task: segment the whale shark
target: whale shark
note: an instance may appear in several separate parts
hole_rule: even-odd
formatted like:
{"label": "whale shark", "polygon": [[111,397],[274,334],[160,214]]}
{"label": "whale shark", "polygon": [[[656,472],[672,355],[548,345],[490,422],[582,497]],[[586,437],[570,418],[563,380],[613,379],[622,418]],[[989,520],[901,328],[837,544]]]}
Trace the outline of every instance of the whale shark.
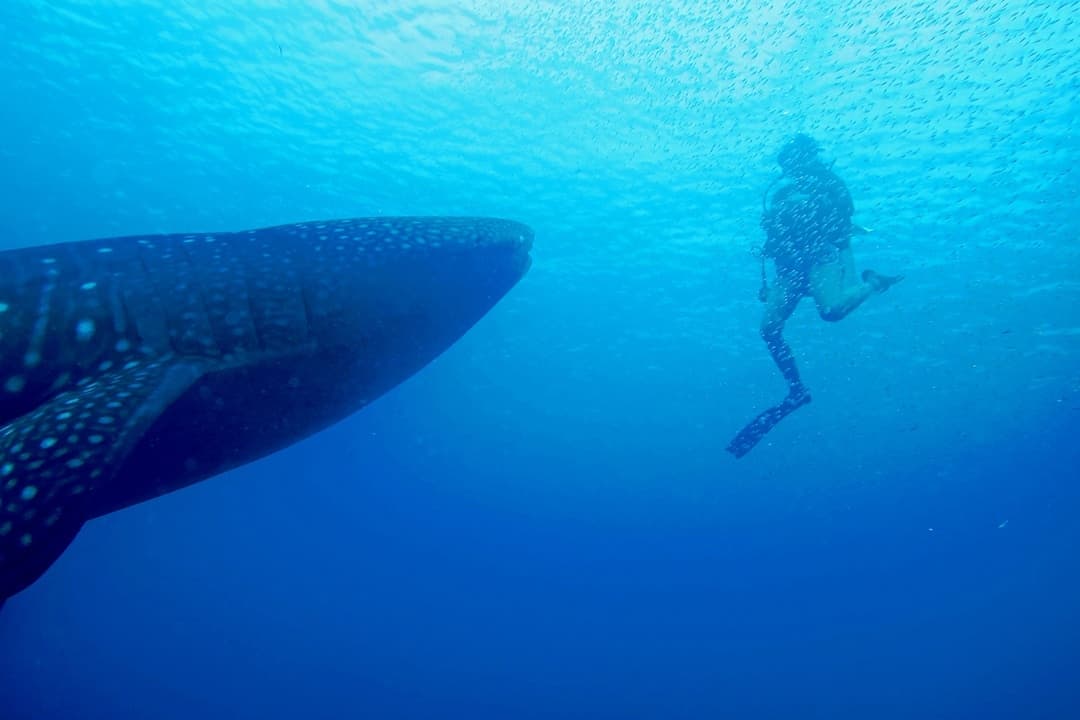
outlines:
{"label": "whale shark", "polygon": [[286,447],[359,410],[428,364],[485,315],[528,272],[533,234],[529,227],[507,219],[458,217],[378,217],[309,222],[236,232],[143,235],[28,247],[0,252],[0,604],[38,579],[72,541],[85,522],[203,480]]}

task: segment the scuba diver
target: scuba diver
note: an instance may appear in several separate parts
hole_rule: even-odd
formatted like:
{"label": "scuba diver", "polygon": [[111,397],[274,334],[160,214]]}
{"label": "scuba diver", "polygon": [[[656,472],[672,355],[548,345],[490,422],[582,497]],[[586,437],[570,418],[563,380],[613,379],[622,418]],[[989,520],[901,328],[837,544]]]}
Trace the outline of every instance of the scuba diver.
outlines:
{"label": "scuba diver", "polygon": [[[759,297],[766,305],[761,325],[761,335],[773,359],[788,385],[789,391],[784,401],[766,410],[736,435],[727,449],[737,457],[742,457],[786,415],[811,401],[810,393],[802,383],[792,351],[782,336],[783,326],[804,296],[813,297],[821,319],[832,322],[841,320],[874,294],[882,293],[904,277],[883,275],[867,269],[857,278],[850,241],[853,234],[863,234],[869,231],[852,223],[854,207],[847,185],[819,158],[820,146],[811,137],[799,133],[780,149],[777,159],[783,174],[766,189],[761,224],[767,236],[762,251],[762,286]],[[772,259],[775,266],[775,281],[769,287],[765,266],[766,257]],[[785,182],[773,193],[771,203],[767,202],[769,190],[780,181]]]}

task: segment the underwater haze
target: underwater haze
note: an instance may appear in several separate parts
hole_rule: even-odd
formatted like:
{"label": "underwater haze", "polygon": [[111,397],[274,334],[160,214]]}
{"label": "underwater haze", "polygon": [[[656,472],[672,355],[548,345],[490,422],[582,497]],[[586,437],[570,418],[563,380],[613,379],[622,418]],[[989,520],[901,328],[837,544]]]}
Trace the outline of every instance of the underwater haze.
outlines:
{"label": "underwater haze", "polygon": [[[1080,170],[1080,3],[958,0],[753,1],[352,0],[5,0],[0,8],[1,248],[132,234],[235,230],[333,217],[478,214],[519,220],[535,229],[532,269],[501,303],[434,363],[360,413],[287,450],[189,488],[88,523],[56,565],[0,611],[0,716],[3,720],[159,718],[1080,718]],[[786,391],[758,333],[762,195],[777,176],[776,150],[795,133],[810,133],[853,193],[857,222],[874,230],[853,240],[858,265],[906,277],[839,323],[824,323],[806,299],[785,329],[813,398],[739,461],[723,450],[737,429]]]}

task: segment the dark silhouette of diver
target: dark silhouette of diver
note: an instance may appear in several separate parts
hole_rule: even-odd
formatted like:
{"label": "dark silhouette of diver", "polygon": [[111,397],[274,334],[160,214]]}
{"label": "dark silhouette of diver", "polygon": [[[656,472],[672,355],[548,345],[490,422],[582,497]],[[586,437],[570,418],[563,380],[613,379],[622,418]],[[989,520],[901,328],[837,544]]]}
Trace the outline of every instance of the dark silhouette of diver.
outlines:
{"label": "dark silhouette of diver", "polygon": [[[783,326],[804,296],[812,296],[822,319],[833,322],[844,318],[872,295],[884,292],[903,277],[882,275],[867,269],[857,278],[850,240],[852,234],[869,232],[851,222],[854,208],[850,193],[842,180],[819,159],[820,147],[810,136],[800,134],[788,141],[778,153],[777,160],[783,174],[766,192],[779,182],[784,182],[772,195],[771,203],[764,203],[761,225],[767,235],[762,251],[762,285],[760,298],[766,305],[761,325],[761,335],[773,359],[789,386],[789,392],[783,402],[766,410],[737,434],[727,449],[738,457],[742,457],[787,414],[811,401],[810,393],[802,383],[792,351],[782,336]],[[769,287],[765,269],[765,258],[773,259],[776,280]]]}

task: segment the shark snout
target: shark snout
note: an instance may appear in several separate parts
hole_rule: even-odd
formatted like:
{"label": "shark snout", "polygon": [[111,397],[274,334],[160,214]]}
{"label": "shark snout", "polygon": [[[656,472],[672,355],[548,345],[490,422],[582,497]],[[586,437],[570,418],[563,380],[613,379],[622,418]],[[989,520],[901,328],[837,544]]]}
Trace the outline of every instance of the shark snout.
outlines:
{"label": "shark snout", "polygon": [[467,245],[471,243],[478,247],[495,247],[527,253],[531,250],[534,238],[533,230],[525,224],[511,220],[483,218],[474,219],[462,218],[458,221],[463,223],[463,227],[467,229],[462,238]]}
{"label": "shark snout", "polygon": [[513,221],[503,221],[506,225],[501,235],[502,241],[510,247],[511,253],[510,261],[512,265],[512,269],[520,277],[524,275],[531,265],[531,258],[530,254],[534,240],[534,232],[529,226]]}
{"label": "shark snout", "polygon": [[531,251],[534,240],[534,232],[530,227],[521,223],[514,221],[506,220],[503,232],[503,236],[506,240],[517,248],[526,253]]}
{"label": "shark snout", "polygon": [[[517,221],[493,218],[454,218],[440,221],[443,225],[444,237],[449,241],[443,248],[450,255],[470,258],[463,261],[465,274],[474,276],[472,281],[482,277],[499,284],[504,282],[515,283],[526,273],[531,264],[530,254],[534,240],[534,232],[530,227]],[[455,263],[447,257],[450,266]]]}

